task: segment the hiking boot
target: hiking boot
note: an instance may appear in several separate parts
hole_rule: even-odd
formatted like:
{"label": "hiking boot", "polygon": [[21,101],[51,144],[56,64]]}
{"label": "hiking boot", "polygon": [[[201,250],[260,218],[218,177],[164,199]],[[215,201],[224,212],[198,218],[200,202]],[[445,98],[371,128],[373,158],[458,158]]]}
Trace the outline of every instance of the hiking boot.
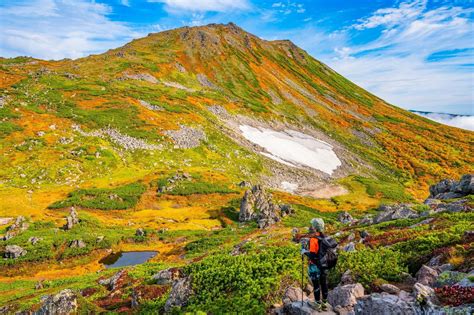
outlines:
{"label": "hiking boot", "polygon": [[315,310],[317,311],[321,311],[322,310],[322,306],[321,302],[318,302],[308,301],[309,306]]}
{"label": "hiking boot", "polygon": [[327,300],[323,300],[321,304],[321,310],[326,311],[328,308],[328,304]]}

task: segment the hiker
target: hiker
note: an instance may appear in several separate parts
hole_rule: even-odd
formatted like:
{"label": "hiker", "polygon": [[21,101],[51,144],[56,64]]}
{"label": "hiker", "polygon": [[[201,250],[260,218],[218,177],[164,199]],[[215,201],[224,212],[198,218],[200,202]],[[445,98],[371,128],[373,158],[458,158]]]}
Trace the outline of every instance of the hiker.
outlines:
{"label": "hiker", "polygon": [[327,310],[328,305],[327,301],[328,293],[328,287],[327,278],[329,269],[333,268],[338,260],[334,249],[338,244],[332,239],[327,237],[323,234],[324,230],[324,221],[320,218],[314,218],[310,221],[311,225],[307,234],[299,235],[298,234],[294,236],[294,240],[302,243],[301,255],[307,257],[309,262],[308,269],[308,275],[313,285],[315,303],[310,303],[311,306],[320,311]]}

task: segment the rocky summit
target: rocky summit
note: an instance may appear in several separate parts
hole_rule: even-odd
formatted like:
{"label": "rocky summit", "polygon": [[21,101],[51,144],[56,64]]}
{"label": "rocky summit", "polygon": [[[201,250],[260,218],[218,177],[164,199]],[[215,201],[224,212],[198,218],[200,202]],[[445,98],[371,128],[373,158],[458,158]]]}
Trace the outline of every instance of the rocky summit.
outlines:
{"label": "rocky summit", "polygon": [[[77,59],[41,60],[29,57],[0,58],[0,314],[178,314],[468,314],[473,312],[474,223],[474,149],[472,132],[436,123],[388,103],[351,82],[288,40],[264,40],[231,23],[181,28],[155,33],[106,52]],[[327,306],[319,311],[306,270],[308,261],[301,258],[298,237],[307,232],[313,217],[325,220],[324,234],[337,241],[337,266],[328,273],[329,296]]]}

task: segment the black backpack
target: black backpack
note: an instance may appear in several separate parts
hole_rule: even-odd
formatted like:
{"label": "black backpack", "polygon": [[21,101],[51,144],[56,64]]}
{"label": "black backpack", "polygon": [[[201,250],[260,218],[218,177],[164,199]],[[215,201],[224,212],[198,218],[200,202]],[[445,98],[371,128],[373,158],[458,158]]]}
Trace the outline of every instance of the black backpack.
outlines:
{"label": "black backpack", "polygon": [[324,236],[322,237],[317,237],[319,242],[319,246],[318,259],[321,266],[326,269],[331,269],[335,267],[337,263],[338,257],[337,253],[336,248],[338,244],[333,238]]}

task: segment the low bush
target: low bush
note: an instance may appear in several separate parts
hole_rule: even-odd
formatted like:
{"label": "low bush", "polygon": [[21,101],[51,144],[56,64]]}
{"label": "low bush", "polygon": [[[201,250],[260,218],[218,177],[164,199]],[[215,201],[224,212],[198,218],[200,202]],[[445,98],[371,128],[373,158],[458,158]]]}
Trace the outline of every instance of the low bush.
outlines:
{"label": "low bush", "polygon": [[340,252],[338,263],[334,272],[331,276],[331,282],[338,283],[341,276],[346,270],[351,270],[351,272],[356,281],[368,287],[377,279],[383,279],[389,281],[399,281],[402,273],[407,271],[406,267],[403,263],[402,255],[398,252],[385,248],[379,248],[375,249],[363,249],[353,252]]}
{"label": "low bush", "polygon": [[66,208],[64,207],[76,206],[86,208],[107,210],[118,209],[125,209],[134,207],[138,202],[140,197],[146,190],[146,185],[139,183],[134,183],[111,189],[98,188],[86,189],[81,189],[74,191],[69,194],[67,199],[53,203],[48,207],[51,209]]}
{"label": "low bush", "polygon": [[174,195],[178,195],[185,196],[195,194],[208,194],[217,193],[224,194],[235,193],[237,192],[229,188],[224,184],[204,182],[198,182],[184,181],[179,183],[170,190],[165,193],[167,194]]}
{"label": "low bush", "polygon": [[202,311],[209,313],[220,314],[224,310],[230,310],[237,314],[264,314],[268,301],[264,300],[266,296],[278,287],[280,281],[283,276],[290,275],[296,278],[299,270],[299,256],[296,247],[285,247],[268,247],[262,252],[255,252],[237,256],[225,254],[214,255],[206,258],[199,262],[184,267],[184,273],[192,275],[193,287],[196,293],[191,300],[186,310],[191,312]]}

